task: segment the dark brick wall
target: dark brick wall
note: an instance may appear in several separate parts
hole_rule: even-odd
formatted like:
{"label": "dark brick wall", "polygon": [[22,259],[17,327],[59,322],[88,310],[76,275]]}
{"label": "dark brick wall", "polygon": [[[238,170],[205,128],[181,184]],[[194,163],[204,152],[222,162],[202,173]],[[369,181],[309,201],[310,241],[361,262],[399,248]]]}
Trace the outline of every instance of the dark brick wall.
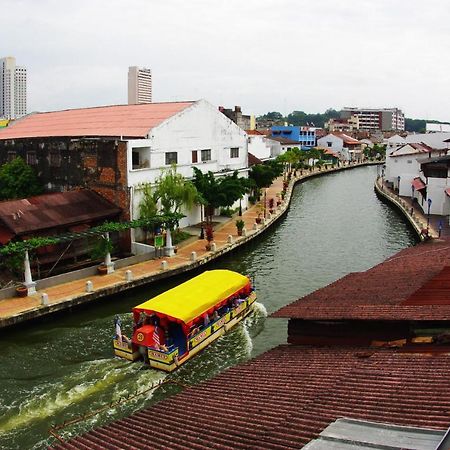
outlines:
{"label": "dark brick wall", "polygon": [[88,188],[97,192],[118,206],[123,209],[121,220],[129,220],[129,193],[127,187],[126,142],[112,140],[56,138],[43,138],[39,139],[21,139],[10,141],[0,141],[0,165],[19,155],[35,169],[46,192],[71,190],[78,188]]}

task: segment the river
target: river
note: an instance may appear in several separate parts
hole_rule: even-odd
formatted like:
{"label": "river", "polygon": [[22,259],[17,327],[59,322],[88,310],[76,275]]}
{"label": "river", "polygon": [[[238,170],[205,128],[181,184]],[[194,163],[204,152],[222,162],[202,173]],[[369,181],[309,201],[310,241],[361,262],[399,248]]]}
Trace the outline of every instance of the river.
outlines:
{"label": "river", "polygon": [[[149,369],[143,370],[141,365],[112,358],[113,315],[119,313],[127,327],[131,322],[128,313],[133,306],[183,281],[193,275],[177,278],[102,300],[97,304],[60,315],[32,325],[27,324],[0,336],[2,348],[0,355],[0,449],[42,449],[54,440],[47,433],[50,426],[97,409],[137,391],[143,392],[161,380],[172,380],[187,385],[197,383],[237,363],[245,361],[287,340],[287,320],[266,318],[268,314],[310,292],[326,285],[350,272],[366,270],[400,250],[417,242],[415,236],[398,214],[376,198],[373,189],[376,166],[358,168],[309,180],[295,188],[289,212],[266,235],[242,249],[212,264],[209,268],[228,268],[253,276],[258,296],[258,306],[255,314],[174,373],[169,375]],[[64,429],[61,433],[65,438],[126,415],[178,391],[181,387],[169,384],[141,395],[125,404],[103,412],[89,419]]]}

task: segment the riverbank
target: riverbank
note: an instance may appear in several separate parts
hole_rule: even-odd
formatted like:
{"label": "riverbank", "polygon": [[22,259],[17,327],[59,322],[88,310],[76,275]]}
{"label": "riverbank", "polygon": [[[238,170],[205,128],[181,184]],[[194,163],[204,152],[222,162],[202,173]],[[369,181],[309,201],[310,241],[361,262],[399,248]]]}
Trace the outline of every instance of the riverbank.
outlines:
{"label": "riverbank", "polygon": [[[261,235],[285,215],[289,208],[293,187],[298,183],[311,178],[376,163],[365,163],[348,165],[338,168],[309,171],[304,171],[291,179],[286,194],[285,201],[275,210],[273,215],[268,214],[261,224],[255,224],[258,213],[257,206],[253,206],[243,213],[243,219],[245,223],[246,235],[238,237],[235,225],[235,218],[230,219],[218,230],[214,232],[215,251],[206,251],[204,240],[197,240],[179,248],[175,257],[148,260],[129,265],[122,266],[112,273],[107,275],[92,274],[53,285],[46,280],[42,280],[45,284],[38,281],[36,294],[25,298],[9,297],[0,300],[0,328],[7,328],[30,320],[34,320],[84,304],[88,304],[117,293],[121,292],[197,269],[235,250]],[[267,191],[267,199],[276,198],[276,194],[282,191],[283,180],[279,177]],[[87,292],[87,282],[92,282],[91,292]],[[43,305],[43,293],[48,303]]]}
{"label": "riverbank", "polygon": [[411,199],[399,196],[398,194],[385,183],[381,177],[380,177],[375,180],[374,188],[377,195],[381,200],[395,207],[399,211],[400,211],[409,223],[420,240],[422,241],[426,239],[426,235],[435,239],[440,237],[436,224],[441,220],[443,224],[446,221],[444,216],[433,216],[432,219],[426,217],[423,211],[412,205]]}

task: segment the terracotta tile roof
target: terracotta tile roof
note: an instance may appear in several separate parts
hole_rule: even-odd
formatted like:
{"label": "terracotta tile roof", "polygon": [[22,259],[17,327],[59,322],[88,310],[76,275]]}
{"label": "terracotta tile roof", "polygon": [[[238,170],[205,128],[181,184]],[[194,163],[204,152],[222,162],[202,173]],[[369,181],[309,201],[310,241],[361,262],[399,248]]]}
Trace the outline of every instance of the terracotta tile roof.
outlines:
{"label": "terracotta tile roof", "polygon": [[345,144],[357,145],[360,142],[356,139],[352,138],[352,137],[345,134],[346,133],[334,132],[330,133],[340,138],[344,141]]}
{"label": "terracotta tile roof", "polygon": [[252,153],[248,152],[248,166],[250,167],[254,165],[262,164],[263,163],[261,159],[260,159],[254,155]]}
{"label": "terracotta tile roof", "polygon": [[[445,267],[450,266],[450,243],[446,242],[422,244],[403,250],[386,261],[365,272],[353,273],[286,306],[274,313],[273,317],[293,318],[313,320],[415,320],[419,321],[428,320],[450,320],[450,305],[440,303],[432,304],[404,304],[406,300],[421,287],[439,274]],[[450,287],[445,293],[450,297]]]}
{"label": "terracotta tile roof", "polygon": [[316,437],[331,422],[341,417],[443,430],[450,426],[450,356],[448,352],[429,354],[404,353],[391,349],[375,350],[362,347],[316,347],[283,345],[244,364],[231,368],[208,381],[188,389],[149,408],[75,438],[66,444],[54,444],[55,449],[85,448],[94,449],[187,449],[298,449]]}
{"label": "terracotta tile roof", "polygon": [[433,149],[427,145],[423,143],[406,143],[397,148],[396,150],[391,153],[390,157],[395,157],[407,155],[418,154],[429,153],[433,152]]}
{"label": "terracotta tile roof", "polygon": [[256,135],[265,136],[266,134],[257,130],[246,130],[247,135]]}
{"label": "terracotta tile roof", "polygon": [[119,215],[122,210],[95,192],[86,190],[56,193],[46,194],[25,199],[0,202],[0,229],[7,230],[15,235],[22,235],[61,226],[74,225],[91,221],[110,218]]}
{"label": "terracotta tile roof", "polygon": [[287,138],[274,136],[268,136],[269,139],[280,142],[283,145],[291,145],[300,146],[301,144],[300,142],[292,140]]}
{"label": "terracotta tile roof", "polygon": [[176,103],[157,103],[133,105],[121,105],[76,109],[32,114],[21,119],[4,129],[0,130],[0,140],[39,137],[97,137],[101,136],[108,137],[131,137],[142,138],[148,135],[149,131],[167,119],[193,104],[195,102],[178,102]]}

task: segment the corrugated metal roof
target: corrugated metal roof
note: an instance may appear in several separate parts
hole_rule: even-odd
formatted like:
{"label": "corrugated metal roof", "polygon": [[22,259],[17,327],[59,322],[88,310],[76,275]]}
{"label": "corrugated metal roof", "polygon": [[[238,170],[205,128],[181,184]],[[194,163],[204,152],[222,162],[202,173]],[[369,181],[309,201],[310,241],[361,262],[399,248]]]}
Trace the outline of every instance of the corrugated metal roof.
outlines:
{"label": "corrugated metal roof", "polygon": [[0,140],[40,137],[130,137],[142,138],[147,136],[150,130],[160,124],[165,120],[193,104],[195,102],[175,102],[173,103],[156,103],[133,105],[119,105],[76,109],[32,114],[17,121],[12,125],[0,131]]}
{"label": "corrugated metal roof", "polygon": [[2,223],[6,229],[17,235],[21,235],[61,226],[108,218],[119,214],[122,210],[95,192],[87,190],[65,192],[46,194],[25,199],[0,202],[0,227]]}
{"label": "corrugated metal roof", "polygon": [[342,417],[401,425],[445,430],[450,425],[450,355],[441,353],[430,355],[413,353],[401,353],[391,349],[377,350],[359,347],[333,348],[283,345],[241,365],[229,369],[210,380],[190,388],[149,408],[75,438],[65,445],[55,444],[54,448],[131,449],[298,449],[317,437],[330,422]]}
{"label": "corrugated metal roof", "polygon": [[438,302],[423,304],[403,304],[406,300],[420,288],[439,274],[446,266],[450,266],[450,242],[435,242],[422,244],[403,250],[386,261],[364,272],[351,274],[284,307],[271,316],[275,317],[296,318],[315,320],[388,320],[450,320],[450,305]]}

